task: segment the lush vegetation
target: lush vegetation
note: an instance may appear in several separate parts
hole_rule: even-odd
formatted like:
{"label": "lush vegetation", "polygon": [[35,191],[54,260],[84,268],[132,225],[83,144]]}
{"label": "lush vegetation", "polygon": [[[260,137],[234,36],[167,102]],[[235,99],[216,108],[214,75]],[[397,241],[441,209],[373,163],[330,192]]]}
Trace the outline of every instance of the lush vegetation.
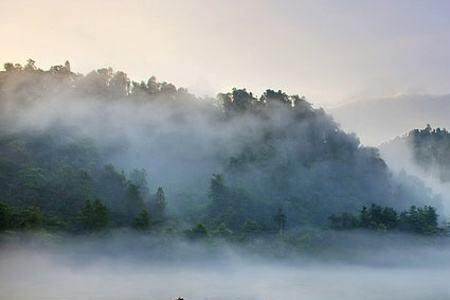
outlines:
{"label": "lush vegetation", "polygon": [[430,235],[436,234],[444,232],[447,228],[438,228],[438,216],[435,208],[431,206],[425,206],[422,208],[418,208],[415,206],[411,206],[409,210],[406,210],[399,213],[391,207],[384,207],[374,204],[372,204],[369,208],[363,207],[358,216],[348,213],[344,213],[340,215],[333,215],[329,217],[332,229],[348,230],[349,229],[365,229],[381,231],[402,231]]}
{"label": "lush vegetation", "polygon": [[423,170],[430,172],[437,170],[438,176],[442,181],[446,182],[450,181],[450,133],[445,129],[438,128],[432,129],[430,125],[428,125],[423,129],[415,129],[409,132],[406,138],[412,147],[414,159]]}
{"label": "lush vegetation", "polygon": [[[41,220],[43,213],[53,220],[51,227],[59,226],[66,229],[87,231],[103,229],[109,226],[135,226],[139,228],[144,228],[149,221],[148,211],[152,210],[152,222],[156,223],[164,219],[165,204],[164,191],[160,186],[152,195],[146,188],[146,175],[144,170],[133,170],[128,178],[109,164],[103,165],[91,141],[61,141],[49,135],[37,136],[33,134],[23,136],[4,136],[0,143],[0,172],[2,179],[0,183],[0,199],[5,199],[2,207],[7,221],[2,228],[17,228],[28,227],[26,219],[19,222],[21,216],[33,211]],[[19,212],[12,208],[25,209]],[[32,223],[37,225],[44,221]]]}
{"label": "lush vegetation", "polygon": [[[411,205],[438,204],[428,190],[418,184],[412,193],[407,181],[400,182],[392,175],[376,149],[362,146],[356,136],[346,133],[321,109],[316,109],[302,97],[268,89],[259,98],[244,89],[235,89],[207,101],[195,97],[186,90],[151,77],[147,82],[131,82],[125,73],[107,68],[94,71],[85,76],[72,72],[69,62],[43,70],[37,68],[34,61],[29,60],[25,66],[8,63],[0,73],[0,202],[0,230],[36,229],[61,230],[76,233],[94,232],[112,228],[128,227],[143,232],[161,231],[181,234],[192,239],[213,236],[243,240],[264,234],[283,236],[287,231],[310,226],[327,227],[327,216],[345,211],[349,213],[332,217],[333,228],[347,229],[356,228],[396,229],[422,233],[434,233],[438,228],[427,219],[435,210],[429,206],[398,214],[394,210],[375,205],[366,210],[370,220],[352,215],[364,205],[375,203],[404,210]],[[30,111],[45,109],[48,101],[56,100],[68,104],[79,103],[82,99],[102,103],[97,115],[100,119],[104,110],[118,103],[147,110],[151,119],[153,111],[171,111],[166,126],[171,128],[167,134],[171,146],[182,148],[183,154],[200,151],[202,145],[178,146],[179,141],[203,135],[208,128],[223,139],[209,141],[209,146],[200,159],[211,162],[206,169],[210,186],[195,185],[184,193],[173,193],[166,199],[171,190],[162,185],[150,186],[148,181],[159,182],[158,172],[174,178],[181,171],[188,171],[187,181],[203,168],[198,160],[186,167],[186,160],[171,161],[170,167],[153,170],[155,179],[149,177],[143,167],[119,170],[112,164],[111,151],[117,158],[122,148],[100,141],[100,135],[80,133],[81,123],[74,129],[61,119],[31,122]],[[204,127],[191,126],[191,115],[203,119]],[[111,134],[115,123],[106,123],[103,135]],[[156,133],[154,128],[142,126],[149,132],[142,135],[142,140]],[[192,127],[192,131],[181,137],[170,132],[179,132]],[[130,120],[113,119],[124,124]],[[379,208],[382,216],[377,220]]]}

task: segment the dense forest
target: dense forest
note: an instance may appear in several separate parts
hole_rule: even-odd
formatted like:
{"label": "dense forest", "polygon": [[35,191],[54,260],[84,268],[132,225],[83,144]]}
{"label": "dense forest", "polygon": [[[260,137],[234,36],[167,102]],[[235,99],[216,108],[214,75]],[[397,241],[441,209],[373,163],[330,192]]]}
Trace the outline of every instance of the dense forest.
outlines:
{"label": "dense forest", "polygon": [[441,181],[446,182],[450,181],[450,133],[445,129],[438,128],[432,129],[430,125],[428,125],[423,129],[415,129],[409,132],[406,138],[412,147],[413,157],[418,166],[427,172],[431,172],[437,169],[438,176]]}
{"label": "dense forest", "polygon": [[[391,141],[381,145],[381,149],[386,159],[393,164],[397,164],[396,168],[401,168],[416,171],[410,167],[412,166],[422,173],[421,177],[425,176],[430,178],[441,184],[447,184],[450,180],[450,133],[444,128],[432,128],[429,124],[422,129],[414,129],[403,135],[395,138]],[[394,158],[399,155],[403,155],[404,159],[399,161]]]}
{"label": "dense forest", "polygon": [[388,207],[382,207],[378,205],[372,204],[369,208],[363,207],[358,216],[352,214],[346,213],[339,215],[333,215],[329,217],[333,229],[356,229],[360,228],[381,231],[389,231],[396,230],[431,235],[436,234],[446,229],[444,228],[438,228],[438,216],[435,208],[428,206],[421,208],[411,206],[409,210],[403,211],[400,213],[393,209]]}
{"label": "dense forest", "polygon": [[[438,223],[439,199],[419,181],[404,174],[400,176],[392,174],[376,148],[362,146],[355,135],[344,132],[323,109],[316,108],[303,97],[269,89],[258,97],[245,89],[236,88],[213,99],[196,97],[186,90],[152,77],[147,81],[135,82],[130,80],[126,73],[109,68],[99,69],[84,75],[72,72],[69,62],[42,70],[31,59],[25,65],[6,63],[0,77],[0,230],[45,229],[79,234],[114,228],[130,227],[143,232],[159,231],[178,233],[193,239],[212,235],[223,237],[246,237],[261,234],[279,234],[310,226],[319,228],[397,230],[426,234],[439,233]],[[417,157],[422,161],[433,159],[441,164],[447,162],[440,152],[428,151],[428,139],[443,141],[450,135],[445,131],[431,131],[427,128],[410,134],[417,137]]]}

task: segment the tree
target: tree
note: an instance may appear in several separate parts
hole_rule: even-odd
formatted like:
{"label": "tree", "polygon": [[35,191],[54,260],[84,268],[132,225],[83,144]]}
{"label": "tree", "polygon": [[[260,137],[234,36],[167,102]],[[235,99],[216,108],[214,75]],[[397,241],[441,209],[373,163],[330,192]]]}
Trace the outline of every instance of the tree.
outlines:
{"label": "tree", "polygon": [[19,212],[14,216],[13,217],[13,227],[27,230],[40,228],[42,226],[44,217],[41,211],[38,207],[31,207],[23,210]]}
{"label": "tree", "polygon": [[210,181],[209,193],[209,197],[211,202],[210,207],[210,215],[216,216],[223,212],[226,208],[228,203],[227,202],[228,194],[223,175],[219,174],[213,174],[213,175]]}
{"label": "tree", "polygon": [[128,95],[130,90],[130,81],[126,73],[120,71],[116,71],[118,72],[113,73],[111,78],[109,81],[109,87],[111,91],[113,97],[117,98],[120,97],[124,97]]}
{"label": "tree", "polygon": [[398,224],[398,219],[397,212],[392,208],[388,207],[384,207],[374,204],[372,204],[368,210],[364,206],[360,213],[360,219],[361,227],[366,228],[388,230],[397,228]]}
{"label": "tree", "polygon": [[363,228],[369,228],[370,226],[371,221],[370,219],[370,215],[367,209],[367,207],[363,206],[362,210],[360,212],[360,226]]}
{"label": "tree", "polygon": [[372,204],[369,209],[363,207],[358,218],[348,213],[344,213],[340,216],[332,215],[329,218],[332,228],[337,229],[365,228],[373,230],[383,231],[398,230],[428,235],[437,233],[443,230],[438,227],[438,215],[435,208],[431,206],[425,206],[422,208],[418,208],[415,206],[411,206],[409,210],[403,211],[399,214],[392,208]]}
{"label": "tree", "polygon": [[0,231],[12,229],[16,229],[27,230],[37,229],[43,226],[44,216],[40,208],[36,207],[30,207],[23,209],[14,209],[8,205],[4,203],[0,202]]}
{"label": "tree", "polygon": [[147,173],[145,169],[133,169],[129,176],[130,182],[139,187],[139,190],[141,194],[144,199],[147,199],[149,195],[149,191],[147,177]]}
{"label": "tree", "polygon": [[151,76],[147,82],[147,92],[152,95],[157,94],[160,92],[160,84],[157,82],[156,77],[152,76],[152,78]]}
{"label": "tree", "polygon": [[24,67],[24,70],[29,71],[33,71],[37,70],[37,68],[35,64],[37,62],[32,59],[28,59],[27,62]]}
{"label": "tree", "polygon": [[4,68],[6,72],[11,72],[16,71],[16,69],[13,63],[8,63],[10,62],[4,64]]}
{"label": "tree", "polygon": [[292,103],[290,97],[285,93],[280,90],[278,90],[278,92],[273,91],[275,90],[267,89],[261,97],[261,101],[264,101],[265,103],[276,102],[278,103],[292,105]]}
{"label": "tree", "polygon": [[83,229],[87,231],[98,231],[106,228],[109,222],[108,215],[107,207],[101,203],[100,199],[96,199],[93,203],[89,200],[86,201],[84,207],[82,208],[80,218]]}
{"label": "tree", "polygon": [[0,231],[11,229],[12,223],[12,210],[10,206],[5,203],[1,202],[0,203]]}
{"label": "tree", "polygon": [[286,226],[287,221],[287,217],[284,213],[282,207],[281,207],[279,208],[278,208],[277,212],[274,216],[274,220],[277,226],[277,228],[280,234],[283,234],[284,231]]}
{"label": "tree", "polygon": [[158,187],[155,199],[155,213],[156,217],[160,219],[160,220],[164,219],[165,215],[165,211],[166,203],[164,192],[162,187]]}
{"label": "tree", "polygon": [[398,224],[398,217],[397,213],[394,209],[389,207],[384,207],[383,210],[382,217],[383,215],[382,222],[386,227],[388,229],[393,229],[397,228]]}
{"label": "tree", "polygon": [[438,216],[434,207],[430,206],[426,206],[422,208],[418,208],[415,206],[411,206],[410,210],[400,213],[399,223],[400,229],[406,231],[410,231],[422,234],[434,234],[438,232]]}
{"label": "tree", "polygon": [[125,201],[126,201],[126,217],[128,225],[132,222],[133,218],[144,208],[144,203],[139,190],[139,187],[134,184],[130,183],[128,183]]}
{"label": "tree", "polygon": [[142,209],[140,213],[138,214],[134,220],[133,225],[133,226],[135,229],[144,231],[148,229],[150,226],[150,220],[149,215],[146,209]]}
{"label": "tree", "polygon": [[64,64],[64,67],[66,71],[70,73],[71,71],[71,66],[69,61],[67,59]]}

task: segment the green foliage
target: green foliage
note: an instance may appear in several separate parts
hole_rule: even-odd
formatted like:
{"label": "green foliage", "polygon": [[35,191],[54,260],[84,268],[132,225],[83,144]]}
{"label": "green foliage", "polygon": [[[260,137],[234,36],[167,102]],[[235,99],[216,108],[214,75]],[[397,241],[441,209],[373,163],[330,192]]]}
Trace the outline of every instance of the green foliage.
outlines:
{"label": "green foliage", "polygon": [[426,206],[422,208],[417,208],[413,205],[409,210],[401,213],[399,220],[399,228],[402,230],[409,231],[422,234],[435,234],[439,231],[438,224],[438,216],[434,207]]}
{"label": "green foliage", "polygon": [[208,223],[216,226],[223,224],[232,230],[240,231],[240,226],[248,217],[252,217],[258,210],[251,204],[253,204],[251,200],[241,189],[232,189],[225,185],[225,180],[223,175],[214,173],[210,181],[209,195],[210,203],[208,209],[207,208]]}
{"label": "green foliage", "polygon": [[277,226],[278,231],[282,234],[286,228],[287,221],[287,217],[284,213],[283,209],[280,207],[277,211],[277,212],[274,216],[274,220]]}
{"label": "green foliage", "polygon": [[211,180],[210,179],[209,197],[211,201],[210,210],[210,215],[217,215],[227,207],[228,203],[227,199],[228,197],[228,192],[225,186],[224,176],[220,174],[213,174]]}
{"label": "green foliage", "polygon": [[[233,151],[220,153],[221,173],[212,175],[208,193],[209,202],[205,200],[207,192],[196,187],[192,197],[199,199],[188,203],[190,215],[181,209],[177,219],[166,210],[167,202],[161,186],[152,194],[148,187],[147,175],[145,169],[135,169],[127,176],[108,162],[105,149],[97,149],[94,140],[80,138],[69,129],[51,127],[45,131],[33,130],[11,134],[0,131],[0,198],[6,201],[0,208],[0,228],[35,228],[39,227],[76,229],[74,224],[80,224],[85,231],[95,231],[108,227],[133,226],[140,229],[149,228],[148,211],[152,213],[152,222],[164,225],[170,222],[182,224],[203,222],[189,231],[192,236],[209,235],[206,226],[213,229],[211,234],[223,237],[245,235],[256,235],[264,231],[286,231],[288,216],[290,228],[306,225],[324,225],[329,214],[344,211],[355,211],[362,206],[376,201],[384,205],[422,203],[430,198],[416,200],[407,189],[402,189],[392,182],[389,171],[375,148],[363,147],[356,136],[346,133],[321,109],[316,109],[301,96],[287,94],[280,90],[266,90],[259,98],[247,89],[235,89],[217,96],[220,109],[207,110],[209,120],[216,121],[225,132],[229,125],[239,125],[239,133],[249,133],[244,135],[237,134]],[[7,124],[8,114],[3,113],[3,98],[21,108],[39,104],[47,97],[54,99],[62,93],[70,99],[91,98],[108,103],[112,101],[151,102],[167,105],[183,118],[199,101],[185,90],[166,82],[158,82],[154,76],[143,82],[131,82],[126,73],[105,67],[84,75],[73,73],[69,62],[42,70],[37,67],[35,61],[30,60],[24,65],[6,63],[0,74],[0,125]],[[333,227],[342,229],[363,228],[374,230],[389,230],[398,229],[421,233],[430,233],[436,230],[436,211],[428,208],[412,210],[398,215],[394,209],[380,206],[372,206],[363,210],[359,217],[346,213],[330,218]],[[430,162],[443,165],[448,163],[449,135],[446,130],[428,128],[413,133],[418,159],[426,165]],[[103,199],[91,202],[85,199]],[[281,204],[285,210],[276,208]]]}
{"label": "green foliage", "polygon": [[21,211],[16,217],[14,222],[16,223],[15,226],[21,229],[27,229],[25,230],[33,229],[37,229],[41,227],[42,226],[44,217],[41,211],[38,207],[30,207],[32,208],[27,208]]}
{"label": "green foliage", "polygon": [[44,215],[38,207],[29,207],[22,209],[15,209],[11,207],[6,203],[0,202],[0,231],[11,230],[34,230],[38,229],[42,227],[44,223]]}
{"label": "green foliage", "polygon": [[150,227],[150,218],[148,213],[146,209],[142,209],[141,211],[136,217],[133,222],[133,227],[138,230],[144,231],[149,229]]}
{"label": "green foliage", "polygon": [[13,213],[11,207],[10,207],[6,204],[2,202],[0,202],[0,231],[3,231],[12,228],[12,221]]}
{"label": "green foliage", "polygon": [[338,216],[334,215],[330,216],[329,220],[333,229],[356,229],[360,228],[381,231],[397,230],[428,235],[435,234],[443,230],[438,227],[438,216],[434,207],[429,206],[425,206],[422,208],[417,208],[413,205],[408,211],[404,211],[399,214],[393,209],[388,207],[384,207],[373,204],[368,209],[364,206],[358,217],[348,213],[344,213]]}
{"label": "green foliage", "polygon": [[147,173],[145,169],[135,169],[130,173],[129,178],[130,182],[138,187],[141,195],[144,200],[148,198],[149,194],[149,191],[147,177]]}
{"label": "green foliage", "polygon": [[127,220],[132,220],[138,213],[144,209],[144,203],[139,190],[138,186],[137,186],[133,184],[129,183],[127,187],[126,195],[125,200],[125,204],[126,214]]}
{"label": "green foliage", "polygon": [[[6,199],[5,204],[15,208],[13,210],[16,221],[20,223],[18,211],[30,207],[35,207],[51,217],[45,218],[43,226],[50,229],[61,229],[74,230],[79,220],[79,213],[85,205],[85,199],[105,199],[104,204],[108,207],[110,218],[110,224],[114,226],[131,226],[135,217],[144,207],[144,196],[141,191],[141,185],[145,191],[145,170],[133,172],[133,180],[137,180],[138,185],[129,180],[111,165],[103,166],[97,151],[93,145],[92,141],[81,139],[75,140],[64,136],[64,131],[55,130],[48,132],[24,133],[13,135],[0,135],[0,199]],[[26,223],[25,227],[35,226]]]}
{"label": "green foliage", "polygon": [[433,130],[429,124],[423,129],[415,129],[409,132],[408,136],[406,138],[410,145],[412,146],[414,160],[423,170],[431,172],[437,169],[439,178],[444,182],[450,181],[450,133],[445,129],[437,128]]}
{"label": "green foliage", "polygon": [[155,198],[155,215],[159,220],[163,220],[165,216],[166,201],[165,198],[164,192],[162,188],[163,187],[158,187]]}
{"label": "green foliage", "polygon": [[360,220],[361,218],[361,225],[366,228],[373,229],[385,228],[388,230],[396,228],[398,225],[398,218],[397,213],[394,209],[387,207],[382,207],[378,205],[372,204],[368,210],[364,207],[361,213]]}
{"label": "green foliage", "polygon": [[96,231],[103,230],[107,228],[109,222],[108,215],[108,211],[105,205],[102,204],[100,200],[96,199],[93,203],[89,200],[86,201],[84,206],[81,211],[80,216],[81,225],[83,230],[90,232]]}

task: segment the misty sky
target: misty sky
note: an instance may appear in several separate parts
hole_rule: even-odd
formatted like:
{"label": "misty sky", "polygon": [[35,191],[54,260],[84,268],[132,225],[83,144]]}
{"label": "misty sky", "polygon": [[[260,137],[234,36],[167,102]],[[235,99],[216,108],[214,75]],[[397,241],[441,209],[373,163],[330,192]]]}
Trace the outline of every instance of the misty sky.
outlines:
{"label": "misty sky", "polygon": [[8,61],[23,62],[30,57],[35,59],[40,67],[63,63],[65,59],[70,60],[75,71],[84,72],[107,65],[127,72],[133,80],[145,79],[152,75],[180,86],[184,86],[199,95],[212,95],[235,86],[244,86],[258,93],[267,88],[283,89],[290,93],[303,94],[314,103],[327,106],[354,99],[409,93],[446,93],[450,91],[450,1],[273,1],[255,0],[227,1],[159,0],[102,1],[18,0],[0,0],[0,64]]}

